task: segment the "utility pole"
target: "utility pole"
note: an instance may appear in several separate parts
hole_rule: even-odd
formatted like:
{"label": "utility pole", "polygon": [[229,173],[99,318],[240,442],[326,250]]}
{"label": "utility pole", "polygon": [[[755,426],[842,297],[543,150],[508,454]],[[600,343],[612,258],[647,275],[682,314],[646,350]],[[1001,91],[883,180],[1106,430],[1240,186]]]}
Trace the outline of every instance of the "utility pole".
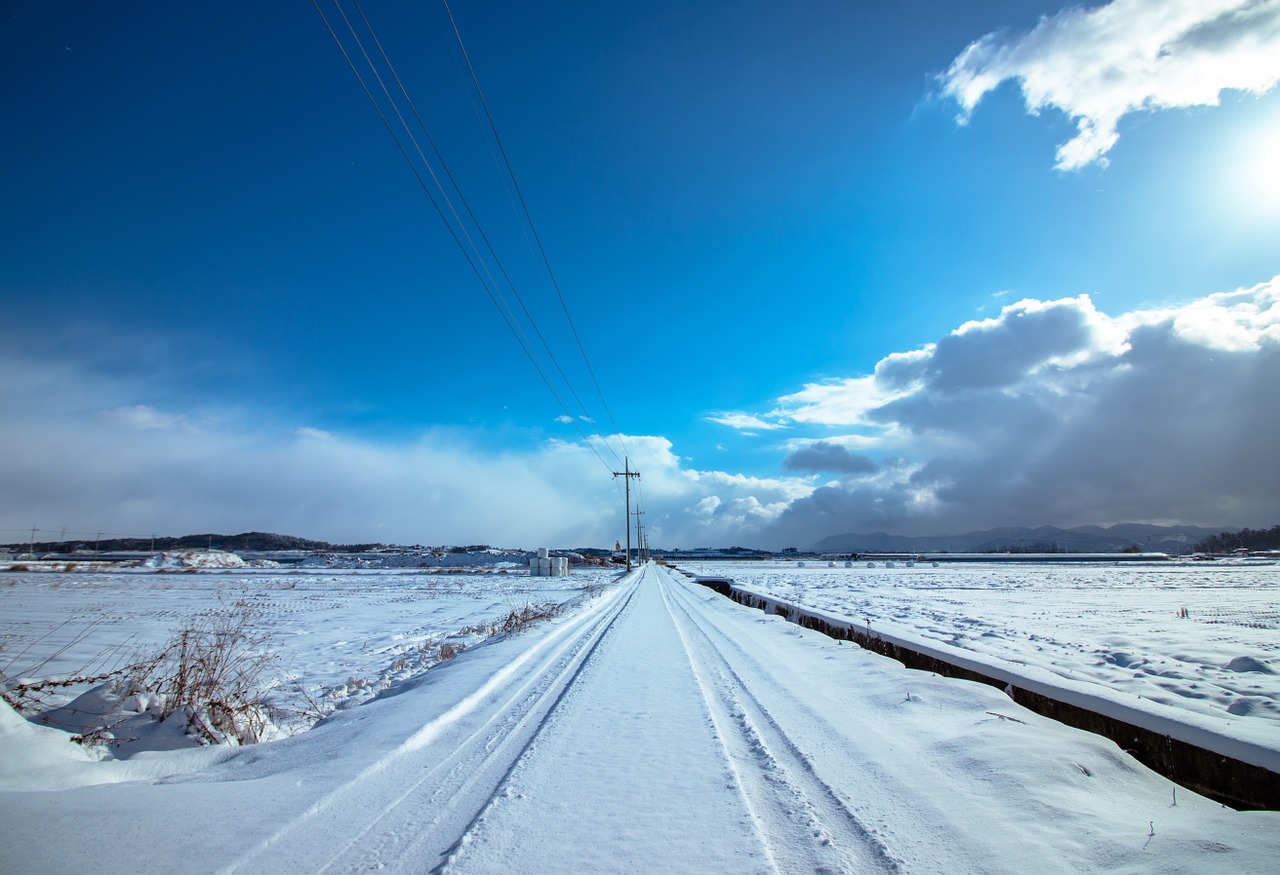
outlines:
{"label": "utility pole", "polygon": [[643,537],[643,528],[640,517],[644,515],[645,512],[638,509],[634,511],[636,519],[636,537],[637,541],[636,548],[638,562],[643,561],[643,546],[644,542]]}
{"label": "utility pole", "polygon": [[627,541],[626,556],[628,573],[632,570],[631,555],[630,514],[629,485],[630,479],[634,477],[638,479],[640,475],[638,471],[630,471],[628,457],[624,461],[624,472],[612,472],[614,477],[623,476],[625,487],[625,501]]}
{"label": "utility pole", "polygon": [[35,526],[33,526],[32,531],[28,557],[33,560],[35,559],[34,552],[34,538],[37,530]]}

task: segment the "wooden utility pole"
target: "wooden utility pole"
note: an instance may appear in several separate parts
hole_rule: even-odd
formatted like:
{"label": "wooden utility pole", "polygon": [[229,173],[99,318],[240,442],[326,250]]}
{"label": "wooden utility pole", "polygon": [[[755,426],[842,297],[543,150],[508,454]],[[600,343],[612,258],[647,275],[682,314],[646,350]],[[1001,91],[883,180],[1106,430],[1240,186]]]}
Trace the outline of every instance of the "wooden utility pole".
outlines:
{"label": "wooden utility pole", "polygon": [[628,573],[632,570],[631,551],[630,509],[629,488],[630,478],[640,478],[639,471],[630,471],[628,457],[624,461],[624,472],[612,472],[614,477],[624,476],[625,494],[626,528],[627,537],[626,556]]}
{"label": "wooden utility pole", "polygon": [[638,510],[634,511],[636,518],[636,529],[637,543],[636,547],[637,553],[637,561],[644,561],[643,545],[644,543],[643,534],[643,527],[640,518],[645,512]]}

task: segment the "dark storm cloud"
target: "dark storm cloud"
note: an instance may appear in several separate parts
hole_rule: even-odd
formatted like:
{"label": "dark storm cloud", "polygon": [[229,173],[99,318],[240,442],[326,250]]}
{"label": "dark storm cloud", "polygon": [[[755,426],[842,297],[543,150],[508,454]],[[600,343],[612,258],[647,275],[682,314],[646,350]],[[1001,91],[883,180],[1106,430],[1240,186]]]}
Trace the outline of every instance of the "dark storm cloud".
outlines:
{"label": "dark storm cloud", "polygon": [[1048,363],[1056,357],[1070,354],[1087,347],[1091,341],[1087,310],[1079,299],[1055,302],[1041,306],[1017,306],[1009,309],[1004,318],[973,324],[938,341],[929,362],[928,379],[932,387],[939,392],[1003,387],[1016,383],[1029,372]]}
{"label": "dark storm cloud", "polygon": [[[1173,521],[1211,525],[1263,525],[1280,520],[1280,465],[1274,464],[1274,438],[1280,428],[1280,316],[1280,280],[1253,289],[1205,298],[1180,309],[1106,317],[1086,297],[1049,303],[1021,302],[1006,309],[998,319],[967,325],[929,347],[889,357],[876,370],[877,386],[893,400],[851,414],[843,398],[822,399],[848,419],[848,427],[872,421],[888,435],[882,447],[908,457],[907,463],[853,483],[826,486],[794,502],[779,517],[770,533],[779,542],[813,542],[828,534],[879,529],[918,534],[1006,525],[1072,525],[1126,521]],[[823,421],[823,410],[804,410],[813,421]]]}
{"label": "dark storm cloud", "polygon": [[878,465],[872,459],[854,453],[840,445],[823,441],[819,441],[793,451],[783,461],[783,469],[798,471],[835,472],[854,474],[869,473],[878,470]]}

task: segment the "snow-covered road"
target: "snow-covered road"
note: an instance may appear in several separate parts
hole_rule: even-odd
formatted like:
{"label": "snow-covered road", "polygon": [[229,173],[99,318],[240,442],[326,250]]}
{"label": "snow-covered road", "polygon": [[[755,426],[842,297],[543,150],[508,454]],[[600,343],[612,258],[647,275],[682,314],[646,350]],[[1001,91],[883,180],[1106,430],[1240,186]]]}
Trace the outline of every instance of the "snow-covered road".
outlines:
{"label": "snow-covered road", "polygon": [[455,854],[449,869],[468,872],[506,872],[536,844],[539,859],[577,860],[583,871],[643,869],[653,859],[676,860],[679,870],[695,872],[893,871],[894,865],[881,845],[819,779],[735,673],[730,659],[738,656],[698,626],[701,592],[694,593],[657,566],[646,566],[637,577],[610,633],[583,672],[583,682],[572,688]]}
{"label": "snow-covered road", "polygon": [[[3,714],[0,730],[0,801],[0,869],[11,871],[343,872],[376,868],[410,872],[1062,872],[1269,872],[1280,855],[1280,814],[1233,812],[1172,786],[1105,741],[1024,712],[993,688],[928,675],[732,603],[653,564],[618,582],[574,613],[522,635],[486,644],[288,740],[250,747],[141,754],[126,762],[80,763],[64,736]],[[47,774],[56,790],[37,790],[32,774]],[[26,758],[21,772],[11,750]]]}

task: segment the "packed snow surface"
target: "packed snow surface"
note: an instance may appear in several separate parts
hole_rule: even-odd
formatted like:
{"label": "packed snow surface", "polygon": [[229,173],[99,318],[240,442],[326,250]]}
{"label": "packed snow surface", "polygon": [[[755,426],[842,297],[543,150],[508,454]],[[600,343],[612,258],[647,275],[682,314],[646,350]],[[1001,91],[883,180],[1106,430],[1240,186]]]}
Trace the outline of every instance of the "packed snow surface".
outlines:
{"label": "packed snow surface", "polygon": [[741,588],[847,619],[882,634],[969,655],[1032,678],[1061,678],[1076,687],[1118,694],[1131,705],[1280,752],[1280,566],[1215,564],[1119,566],[916,564],[835,565],[776,562],[722,562],[682,565],[689,572],[730,577]]}
{"label": "packed snow surface", "polygon": [[[989,686],[935,677],[739,605],[651,564],[577,599],[570,611],[516,635],[490,637],[455,658],[391,682],[368,702],[336,711],[312,730],[259,745],[140,752],[127,759],[92,760],[61,731],[35,725],[0,706],[0,871],[397,872],[1026,872],[1272,872],[1280,855],[1280,813],[1232,811],[1173,785],[1144,768],[1109,742],[1029,713]],[[457,624],[466,601],[500,608],[515,577],[479,576],[467,580],[468,594],[427,595],[427,578],[304,577],[317,606],[293,600],[284,577],[264,590],[271,601],[297,608],[265,611],[296,657],[356,661],[362,634],[385,651],[399,628],[430,635]],[[127,630],[155,621],[129,618],[130,592],[111,584],[89,601]],[[194,575],[139,595],[142,611],[172,599],[180,616]],[[523,579],[520,584],[583,586],[576,577]],[[336,677],[348,669],[324,668],[303,678]],[[261,589],[262,577],[220,578]],[[36,607],[29,593],[6,602]]]}

